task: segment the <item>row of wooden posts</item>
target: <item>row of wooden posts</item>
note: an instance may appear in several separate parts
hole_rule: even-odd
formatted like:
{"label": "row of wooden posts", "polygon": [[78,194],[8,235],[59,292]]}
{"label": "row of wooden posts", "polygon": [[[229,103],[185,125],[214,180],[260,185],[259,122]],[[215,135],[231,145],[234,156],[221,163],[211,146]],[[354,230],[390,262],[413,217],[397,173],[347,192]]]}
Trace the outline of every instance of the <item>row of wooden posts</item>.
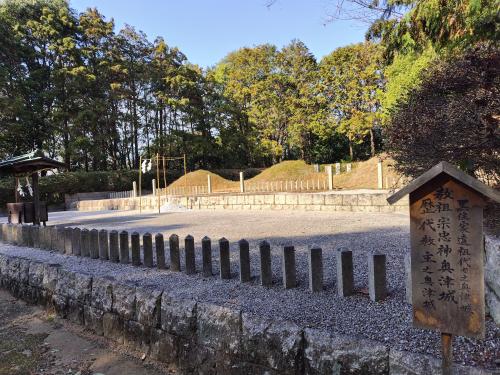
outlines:
{"label": "row of wooden posts", "polygon": [[[134,232],[129,236],[128,231],[123,232],[92,229],[92,230],[59,226],[43,227],[19,225],[23,232],[16,236],[17,244],[58,251],[62,253],[125,264],[131,263],[136,266],[154,267],[153,256],[153,239],[151,234],[147,233],[142,236],[142,261],[141,254],[140,233]],[[373,253],[368,255],[369,281],[369,296],[374,301],[384,300],[386,294],[386,254]],[[337,294],[344,297],[354,294],[353,252],[345,248],[339,248],[336,256]],[[166,264],[164,236],[159,233],[154,236],[154,247],[156,254],[156,268],[169,270],[175,272],[181,272],[181,255],[178,236],[174,233],[168,238],[170,265]],[[308,250],[309,289],[313,292],[318,292],[324,289],[323,276],[323,265],[322,248],[313,247]],[[283,285],[286,290],[297,286],[295,257],[295,249],[292,245],[281,248]],[[260,267],[260,284],[264,286],[272,286],[271,247],[267,241],[261,241],[259,245]],[[249,242],[243,239],[238,242],[239,254],[239,278],[242,283],[251,281],[250,257]],[[219,275],[221,279],[231,279],[230,246],[228,239],[222,238],[218,241],[219,253]],[[186,274],[196,274],[195,243],[193,236],[189,235],[184,238],[184,261]],[[202,254],[202,276],[207,277],[213,276],[212,261],[212,243],[210,238],[205,237],[201,240]],[[3,240],[9,242],[5,235]]]}

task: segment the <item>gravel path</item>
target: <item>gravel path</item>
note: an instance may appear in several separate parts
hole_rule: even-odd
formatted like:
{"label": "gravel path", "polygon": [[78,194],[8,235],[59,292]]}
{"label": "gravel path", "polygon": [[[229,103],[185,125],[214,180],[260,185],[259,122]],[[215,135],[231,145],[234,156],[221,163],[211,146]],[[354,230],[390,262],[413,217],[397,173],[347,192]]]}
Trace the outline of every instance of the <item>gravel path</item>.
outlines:
{"label": "gravel path", "polygon": [[[289,320],[303,326],[326,328],[334,332],[365,337],[383,342],[395,348],[440,356],[439,333],[412,328],[411,307],[405,301],[403,255],[409,251],[409,222],[407,214],[302,212],[296,211],[190,211],[157,215],[115,211],[94,213],[66,212],[51,215],[51,224],[65,223],[72,226],[156,233],[161,231],[167,237],[173,233],[179,234],[183,248],[183,237],[189,234],[194,235],[196,243],[197,269],[201,270],[201,238],[206,235],[212,238],[214,273],[218,272],[218,254],[217,239],[224,236],[231,242],[231,254],[232,280],[221,280],[217,277],[203,278],[200,273],[190,276],[179,273],[127,266],[30,249],[4,245],[0,245],[0,251],[59,263],[71,270],[88,272],[99,275],[109,275],[125,282],[164,288],[183,297],[235,307],[257,315]],[[460,337],[454,338],[454,362],[497,369],[496,360],[500,359],[500,330],[489,317],[486,323],[486,339],[482,341]],[[389,295],[385,301],[378,303],[371,302],[366,294],[367,281],[367,255],[374,250],[386,253]],[[346,246],[353,250],[356,295],[346,298],[335,296],[335,248]],[[307,290],[307,249],[314,244],[323,248],[325,291],[313,294]],[[280,249],[285,244],[293,244],[296,250],[298,288],[283,291],[281,279],[281,264]],[[264,239],[271,243],[274,285],[270,289],[259,286],[259,264],[257,243]],[[238,267],[237,240],[244,238],[250,241],[253,282],[243,285],[238,282]]]}

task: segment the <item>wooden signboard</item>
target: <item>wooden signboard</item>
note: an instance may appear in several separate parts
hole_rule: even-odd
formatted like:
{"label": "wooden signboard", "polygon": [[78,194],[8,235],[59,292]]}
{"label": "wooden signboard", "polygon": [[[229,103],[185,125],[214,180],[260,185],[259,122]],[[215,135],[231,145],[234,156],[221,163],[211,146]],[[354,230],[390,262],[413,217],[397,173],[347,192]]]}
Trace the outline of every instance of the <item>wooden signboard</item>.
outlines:
{"label": "wooden signboard", "polygon": [[462,336],[484,338],[484,283],[483,260],[483,212],[484,200],[481,195],[458,182],[451,180],[430,190],[424,187],[410,194],[410,219],[413,321],[415,326]]}
{"label": "wooden signboard", "polygon": [[484,339],[485,331],[484,322],[485,318],[483,248],[483,209],[488,198],[500,203],[500,194],[489,187],[446,162],[441,162],[387,199],[391,205],[409,193],[410,199],[411,275],[412,283],[413,322],[416,327],[441,331],[442,336],[443,374],[451,374],[451,352],[452,334]]}

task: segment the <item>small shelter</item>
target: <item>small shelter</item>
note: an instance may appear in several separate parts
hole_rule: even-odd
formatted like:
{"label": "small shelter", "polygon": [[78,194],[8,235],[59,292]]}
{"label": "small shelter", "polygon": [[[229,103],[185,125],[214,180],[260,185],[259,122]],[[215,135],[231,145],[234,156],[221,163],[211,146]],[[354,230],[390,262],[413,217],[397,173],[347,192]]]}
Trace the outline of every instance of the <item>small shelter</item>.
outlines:
{"label": "small shelter", "polygon": [[[16,203],[7,203],[7,209],[9,216],[9,222],[16,223],[27,223],[31,222],[35,225],[39,225],[41,221],[45,224],[48,219],[46,202],[40,202],[39,187],[39,173],[43,171],[66,168],[64,163],[48,158],[40,151],[35,151],[30,153],[12,158],[4,161],[0,161],[0,177],[8,176],[12,176],[16,177],[16,193],[15,191]],[[32,194],[33,202],[20,202],[20,197],[17,189],[20,177],[31,177]]]}

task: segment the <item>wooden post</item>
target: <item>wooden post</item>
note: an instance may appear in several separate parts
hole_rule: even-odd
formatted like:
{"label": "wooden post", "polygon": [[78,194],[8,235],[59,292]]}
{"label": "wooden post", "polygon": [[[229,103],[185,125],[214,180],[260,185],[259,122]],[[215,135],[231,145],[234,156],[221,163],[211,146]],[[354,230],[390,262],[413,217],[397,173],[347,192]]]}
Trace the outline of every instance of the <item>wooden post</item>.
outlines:
{"label": "wooden post", "polygon": [[333,190],[333,185],[334,187],[333,180],[333,172],[332,165],[327,165],[329,166],[326,166],[327,173],[328,187],[329,190]]}
{"label": "wooden post", "polygon": [[187,185],[187,177],[186,179],[187,171],[187,167],[186,154],[183,154],[184,170],[184,174],[185,180],[184,178],[185,188]]}
{"label": "wooden post", "polygon": [[167,188],[166,169],[166,161],[164,156],[162,156],[162,160],[163,174],[164,185],[165,193],[165,197],[167,194],[166,190]]}
{"label": "wooden post", "polygon": [[243,193],[245,192],[244,177],[244,172],[240,171],[239,175],[240,179],[240,192]]}
{"label": "wooden post", "polygon": [[133,181],[133,192],[132,194],[133,198],[137,198],[137,182],[135,181]]}
{"label": "wooden post", "polygon": [[159,156],[158,152],[156,156],[157,162],[157,189],[156,187],[157,193],[157,197],[158,213],[160,213],[160,179],[159,160]]}
{"label": "wooden post", "polygon": [[39,187],[39,183],[38,172],[34,172],[33,174],[32,172],[32,183],[33,195],[34,213],[33,224],[35,225],[39,225],[40,223],[40,208]]}
{"label": "wooden post", "polygon": [[383,166],[381,161],[380,160],[377,164],[377,185],[378,189],[383,189]]}
{"label": "wooden post", "polygon": [[453,355],[452,350],[452,338],[453,338],[452,334],[445,333],[441,333],[442,355],[442,375],[452,375],[452,359]]}
{"label": "wooden post", "polygon": [[142,155],[140,155],[139,170],[139,208],[140,214],[142,211],[142,191],[141,187],[142,183]]}

